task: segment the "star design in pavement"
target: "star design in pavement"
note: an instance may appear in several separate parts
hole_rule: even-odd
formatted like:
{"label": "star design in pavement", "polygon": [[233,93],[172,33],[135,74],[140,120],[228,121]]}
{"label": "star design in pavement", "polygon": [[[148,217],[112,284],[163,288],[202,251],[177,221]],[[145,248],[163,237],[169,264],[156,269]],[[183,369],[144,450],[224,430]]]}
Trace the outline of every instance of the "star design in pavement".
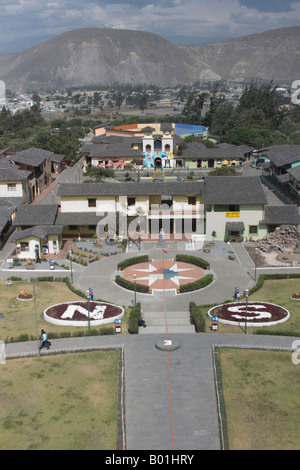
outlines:
{"label": "star design in pavement", "polygon": [[129,280],[133,281],[135,273],[137,283],[143,284],[157,290],[166,289],[176,289],[182,284],[193,282],[202,277],[203,277],[203,272],[201,268],[185,263],[169,261],[153,261],[155,262],[144,263],[130,267],[126,269],[127,272],[125,277]]}

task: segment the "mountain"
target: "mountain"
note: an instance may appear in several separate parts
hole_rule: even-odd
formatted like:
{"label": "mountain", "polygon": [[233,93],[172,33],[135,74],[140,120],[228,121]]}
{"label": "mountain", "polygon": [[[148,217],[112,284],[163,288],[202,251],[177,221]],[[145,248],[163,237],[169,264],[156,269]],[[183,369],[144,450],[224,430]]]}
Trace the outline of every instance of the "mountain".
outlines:
{"label": "mountain", "polygon": [[291,83],[300,78],[300,52],[299,48],[300,40],[300,26],[295,27],[281,28],[213,44],[202,46],[189,47],[187,52],[200,61],[206,63],[211,70],[225,78],[239,78],[248,79],[257,78],[265,80],[274,80],[277,82]]}
{"label": "mountain", "polygon": [[300,42],[300,26],[273,30],[218,43],[200,46],[182,46],[176,45],[156,35],[146,32],[100,28],[82,29],[70,31],[30,48],[8,60],[0,61],[0,79],[6,83],[6,87],[13,91],[41,91],[45,89],[56,89],[74,86],[121,83],[139,84],[143,83],[154,84],[161,86],[175,86],[179,84],[190,84],[198,80],[215,80],[232,77],[248,79],[259,78],[284,82],[290,82],[300,78],[300,66],[298,46]]}

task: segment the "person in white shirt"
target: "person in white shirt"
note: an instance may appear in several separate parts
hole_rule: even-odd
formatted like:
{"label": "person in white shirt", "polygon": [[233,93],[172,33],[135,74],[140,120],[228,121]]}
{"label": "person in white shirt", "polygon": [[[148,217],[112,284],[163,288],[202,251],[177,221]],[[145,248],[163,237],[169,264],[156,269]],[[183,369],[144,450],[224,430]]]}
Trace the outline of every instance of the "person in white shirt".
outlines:
{"label": "person in white shirt", "polygon": [[45,331],[42,328],[41,333],[42,337],[41,340],[42,342],[40,348],[41,349],[45,347],[46,347],[48,350],[51,344],[47,339],[47,335]]}

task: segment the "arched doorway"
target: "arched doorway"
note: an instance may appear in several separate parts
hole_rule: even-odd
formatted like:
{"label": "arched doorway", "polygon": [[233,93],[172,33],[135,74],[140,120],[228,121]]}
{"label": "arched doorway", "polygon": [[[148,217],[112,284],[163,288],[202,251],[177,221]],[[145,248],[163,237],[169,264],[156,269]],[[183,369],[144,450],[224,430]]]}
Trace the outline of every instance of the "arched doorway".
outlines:
{"label": "arched doorway", "polygon": [[159,156],[157,156],[154,161],[155,168],[162,168],[162,158]]}

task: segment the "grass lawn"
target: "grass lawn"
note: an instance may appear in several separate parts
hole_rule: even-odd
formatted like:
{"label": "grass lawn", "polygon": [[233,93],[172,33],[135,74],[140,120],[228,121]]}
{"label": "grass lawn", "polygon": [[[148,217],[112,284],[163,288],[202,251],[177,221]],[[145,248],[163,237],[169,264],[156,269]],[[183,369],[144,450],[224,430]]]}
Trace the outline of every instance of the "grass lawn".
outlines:
{"label": "grass lawn", "polygon": [[118,393],[117,386],[118,350],[111,350],[48,356],[8,360],[5,365],[1,365],[0,412],[0,450],[8,450],[117,450],[117,427]]}
{"label": "grass lawn", "polygon": [[[0,282],[0,300],[1,298],[0,312],[5,316],[0,321],[0,338],[3,342],[12,338],[17,338],[21,335],[28,335],[30,339],[36,339],[36,326],[34,300],[24,301],[16,300],[21,287],[25,293],[33,294],[33,284],[25,281],[13,281],[11,286],[6,286],[6,282]],[[50,324],[43,319],[43,313],[46,308],[58,303],[78,300],[83,301],[81,297],[71,291],[64,282],[46,282],[36,281],[35,284],[38,334],[43,327],[48,333],[58,334],[57,336],[62,335],[66,332],[70,332],[73,335],[77,334],[79,335],[87,331],[87,327],[82,327],[59,326]],[[122,332],[127,334],[127,324],[128,320],[127,315],[122,320]],[[101,328],[114,328],[114,323],[106,324]],[[128,308],[123,308],[127,312]]]}
{"label": "grass lawn", "polygon": [[[290,313],[290,318],[287,322],[277,325],[269,327],[261,327],[261,330],[268,332],[268,334],[273,334],[275,331],[292,336],[300,336],[300,301],[290,299],[290,296],[294,293],[300,291],[300,279],[282,279],[278,280],[265,280],[262,288],[255,293],[249,296],[248,301],[255,301],[268,302],[279,305],[287,309]],[[231,333],[242,334],[244,329],[244,325],[238,326],[227,325],[219,322],[218,333]],[[248,321],[247,328],[247,334],[252,334],[257,332],[259,328],[250,326]],[[206,309],[206,332],[211,331],[211,321],[207,315],[208,309]],[[241,299],[241,301],[245,301],[245,299]]]}
{"label": "grass lawn", "polygon": [[223,387],[226,411],[229,446],[230,450],[300,450],[300,413],[299,404],[300,382],[300,366],[292,363],[292,353],[277,351],[239,350],[223,348],[220,352]]}

